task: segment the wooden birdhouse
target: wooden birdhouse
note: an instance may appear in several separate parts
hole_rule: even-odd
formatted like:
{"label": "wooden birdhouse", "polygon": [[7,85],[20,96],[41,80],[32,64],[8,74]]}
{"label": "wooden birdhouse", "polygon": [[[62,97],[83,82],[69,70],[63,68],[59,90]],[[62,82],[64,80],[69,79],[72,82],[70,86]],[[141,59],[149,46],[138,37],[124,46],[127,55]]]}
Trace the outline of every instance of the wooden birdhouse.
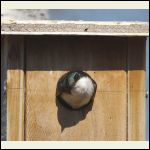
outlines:
{"label": "wooden birdhouse", "polygon": [[[4,21],[1,25],[1,52],[3,59],[3,63],[7,71],[7,140],[44,141],[67,141],[72,140],[81,141],[85,140],[100,141],[121,140],[125,141],[132,140],[145,140],[145,88],[146,38],[148,35],[148,23],[140,22],[99,22],[67,21]],[[56,101],[56,86],[59,79],[62,75],[71,70],[81,70],[88,73],[94,79],[97,84],[97,89],[93,104],[80,110],[69,110]]]}

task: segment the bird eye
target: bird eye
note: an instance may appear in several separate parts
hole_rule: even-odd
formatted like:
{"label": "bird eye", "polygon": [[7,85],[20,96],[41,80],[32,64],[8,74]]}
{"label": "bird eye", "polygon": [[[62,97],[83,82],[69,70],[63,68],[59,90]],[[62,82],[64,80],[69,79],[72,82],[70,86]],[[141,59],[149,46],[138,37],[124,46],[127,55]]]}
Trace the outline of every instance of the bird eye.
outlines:
{"label": "bird eye", "polygon": [[76,82],[79,78],[79,75],[77,73],[74,77],[74,79]]}

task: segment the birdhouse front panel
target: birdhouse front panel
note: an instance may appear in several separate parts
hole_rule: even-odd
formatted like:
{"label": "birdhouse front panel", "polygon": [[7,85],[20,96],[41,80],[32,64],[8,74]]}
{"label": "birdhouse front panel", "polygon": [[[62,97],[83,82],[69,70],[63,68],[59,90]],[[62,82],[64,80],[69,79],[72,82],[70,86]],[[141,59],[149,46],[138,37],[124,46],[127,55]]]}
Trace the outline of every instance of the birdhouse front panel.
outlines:
{"label": "birdhouse front panel", "polygon": [[[26,66],[26,139],[29,140],[126,140],[126,119],[127,114],[126,107],[127,103],[126,94],[127,93],[126,88],[127,77],[126,70],[126,58],[127,52],[126,46],[127,38],[95,37],[75,37],[41,36],[39,37],[31,36],[26,39],[26,59],[27,57]],[[69,110],[59,104],[56,104],[56,86],[59,79],[64,73],[71,70],[83,70],[90,74],[97,84],[97,90],[93,105],[91,108],[86,108],[76,111]]]}

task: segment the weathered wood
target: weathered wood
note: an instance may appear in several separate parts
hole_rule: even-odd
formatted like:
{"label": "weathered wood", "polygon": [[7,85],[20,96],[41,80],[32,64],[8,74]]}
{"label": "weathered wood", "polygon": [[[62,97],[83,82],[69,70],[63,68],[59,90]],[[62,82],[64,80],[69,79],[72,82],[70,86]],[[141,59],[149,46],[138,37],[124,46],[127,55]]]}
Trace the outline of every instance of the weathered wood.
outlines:
{"label": "weathered wood", "polygon": [[24,89],[8,89],[7,92],[7,140],[10,141],[23,141],[24,139]]}
{"label": "weathered wood", "polygon": [[[128,37],[131,36],[148,36],[148,23],[131,23],[81,22],[72,22],[56,21],[52,22],[46,21],[42,22],[22,21],[10,21],[1,23],[2,30],[2,34],[11,34],[6,36],[5,41],[2,37],[2,48],[8,57],[7,84],[7,139],[12,140],[98,140],[145,140],[145,37]],[[88,72],[98,85],[96,95],[93,103],[89,106],[79,111],[71,111],[63,107],[60,103],[56,101],[56,88],[57,82],[61,75],[70,70],[82,70]],[[51,34],[46,36],[22,36],[26,34],[31,35]],[[129,36],[127,37],[110,37],[112,36]],[[19,37],[13,34],[24,34]],[[78,36],[80,35],[94,35],[92,36]],[[108,36],[95,36],[97,35],[110,35]],[[70,35],[79,35],[77,36],[68,36]]]}
{"label": "weathered wood", "polygon": [[146,55],[146,51],[145,44],[146,46],[145,40],[146,42],[145,38],[139,38],[135,37],[137,38],[129,38],[128,41],[128,140],[145,140],[145,122],[146,118],[145,111],[146,113],[145,106],[145,93],[146,95],[145,86],[145,70],[146,58],[145,60]]}
{"label": "weathered wood", "polygon": [[124,92],[97,92],[97,93],[93,107],[92,117],[94,118],[94,123],[92,120],[93,125],[91,130],[95,129],[94,130],[95,135],[94,140],[109,141],[126,141],[126,111],[125,107],[126,103],[126,93]]}
{"label": "weathered wood", "polygon": [[8,36],[6,40],[5,51],[6,49],[8,53],[7,72],[7,140],[13,141],[18,140],[24,140],[24,101],[25,97],[24,92],[24,37],[22,36]]}
{"label": "weathered wood", "polygon": [[32,35],[30,34],[37,35],[42,35],[46,34],[53,35],[98,35],[117,36],[148,36],[149,24],[150,23],[142,22],[100,22],[80,21],[14,21],[10,20],[12,21],[2,21],[1,28],[1,34],[19,34],[26,35],[24,34]]}
{"label": "weathered wood", "polygon": [[7,106],[6,101],[6,82],[7,78],[6,80],[7,64],[7,51],[5,49],[5,36],[1,36],[1,141],[7,140],[6,139],[6,104]]}
{"label": "weathered wood", "polygon": [[145,120],[146,115],[145,114],[145,92],[130,92],[129,97],[129,136],[128,140],[131,141],[129,140],[136,141],[142,141],[146,140],[145,134],[146,130],[145,132],[146,127]]}
{"label": "weathered wood", "polygon": [[[32,36],[27,38],[26,45],[27,52],[26,81],[26,133],[26,140],[126,140],[126,121],[127,116],[126,107],[127,103],[126,92],[126,78],[127,80],[126,71],[126,50],[127,38],[96,37],[98,38],[90,37],[64,37],[40,36],[38,37]],[[80,111],[71,111],[63,107],[55,100],[56,86],[58,80],[62,74],[70,70],[83,70],[88,72],[98,84],[97,93],[93,105]]]}

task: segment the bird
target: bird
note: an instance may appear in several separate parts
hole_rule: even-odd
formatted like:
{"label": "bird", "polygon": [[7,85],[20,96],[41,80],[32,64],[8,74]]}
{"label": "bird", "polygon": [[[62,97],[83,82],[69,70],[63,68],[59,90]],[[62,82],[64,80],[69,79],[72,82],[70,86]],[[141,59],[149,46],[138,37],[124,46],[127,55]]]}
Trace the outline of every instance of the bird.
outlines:
{"label": "bird", "polygon": [[58,100],[59,101],[65,106],[66,106],[71,109],[77,110],[82,108],[83,107],[87,106],[94,98],[96,92],[97,86],[96,82],[85,72],[81,71],[70,71],[66,73],[58,80],[56,94],[56,96]]}

